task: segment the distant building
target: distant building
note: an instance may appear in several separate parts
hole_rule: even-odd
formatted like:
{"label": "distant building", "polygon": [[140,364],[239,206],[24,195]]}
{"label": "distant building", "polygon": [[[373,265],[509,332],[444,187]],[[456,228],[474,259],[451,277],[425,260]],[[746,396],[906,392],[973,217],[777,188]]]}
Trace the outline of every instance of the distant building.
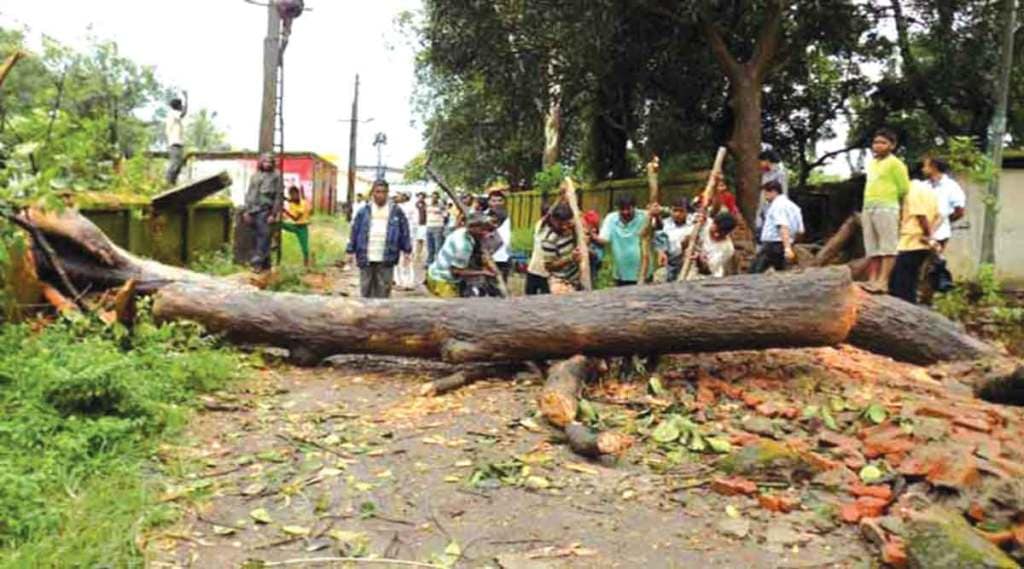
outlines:
{"label": "distant building", "polygon": [[[338,167],[315,152],[285,152],[283,160],[283,173],[285,189],[294,185],[301,189],[305,198],[311,200],[316,213],[333,214],[337,212],[338,190]],[[229,189],[231,199],[236,206],[243,205],[250,178],[256,171],[259,153],[247,151],[229,151],[227,152],[204,152],[190,153],[187,157],[186,165],[183,172],[186,179],[197,179],[224,171],[228,172],[234,182]]]}

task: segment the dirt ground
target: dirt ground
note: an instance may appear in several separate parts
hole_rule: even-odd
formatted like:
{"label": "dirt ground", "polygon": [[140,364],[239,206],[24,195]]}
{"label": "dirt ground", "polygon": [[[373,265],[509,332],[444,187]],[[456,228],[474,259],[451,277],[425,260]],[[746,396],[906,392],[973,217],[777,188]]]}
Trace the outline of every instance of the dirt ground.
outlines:
{"label": "dirt ground", "polygon": [[[540,418],[535,400],[543,378],[523,372],[514,379],[483,381],[435,398],[419,395],[423,383],[452,371],[439,364],[390,358],[345,357],[313,370],[272,363],[252,379],[207,399],[180,446],[163,450],[161,457],[172,477],[163,479],[163,500],[183,510],[181,522],[146,535],[145,545],[151,567],[364,566],[391,566],[472,567],[512,569],[586,567],[870,568],[880,566],[880,544],[869,544],[857,520],[880,515],[882,541],[902,550],[899,525],[909,502],[963,500],[986,480],[1010,479],[1024,461],[1024,416],[1019,410],[977,401],[961,380],[970,370],[960,365],[922,369],[841,345],[837,347],[664,357],[658,370],[625,380],[613,374],[588,389],[592,426],[631,433],[637,442],[624,456],[593,461],[572,454],[561,433]],[[728,476],[722,466],[728,459],[761,445],[784,447],[800,460],[792,467]],[[315,287],[328,294],[355,294],[355,271],[332,270],[329,275],[314,277]],[[340,557],[365,560],[357,565],[313,560]],[[880,474],[865,491],[866,468]],[[395,296],[419,296],[421,291],[397,292]]]}
{"label": "dirt ground", "polygon": [[[264,372],[259,379],[223,395],[192,425],[190,446],[176,450],[208,465],[193,478],[179,480],[175,490],[193,493],[196,506],[179,526],[155,538],[153,566],[239,567],[248,560],[279,561],[357,553],[446,564],[445,549],[457,543],[458,567],[680,567],[691,566],[768,568],[857,567],[870,557],[854,529],[838,526],[823,536],[807,511],[774,516],[759,509],[752,498],[719,496],[705,488],[684,489],[701,470],[694,464],[659,474],[629,458],[605,465],[579,459],[533,419],[537,385],[525,382],[480,383],[435,399],[417,396],[424,375],[416,370],[382,372],[350,360],[341,368],[302,370],[286,368]],[[467,484],[475,468],[516,460],[537,480],[527,485]],[[251,513],[262,508],[270,523],[258,523]],[[769,534],[772,527],[785,529],[784,535]]]}

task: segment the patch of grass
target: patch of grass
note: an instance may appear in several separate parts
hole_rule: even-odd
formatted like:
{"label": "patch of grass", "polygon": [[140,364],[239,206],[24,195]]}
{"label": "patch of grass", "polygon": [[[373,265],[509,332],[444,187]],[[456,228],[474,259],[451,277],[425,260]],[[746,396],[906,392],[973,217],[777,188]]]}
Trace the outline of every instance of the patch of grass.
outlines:
{"label": "patch of grass", "polygon": [[202,334],[196,326],[185,324],[156,325],[147,321],[139,322],[133,335],[120,327],[110,327],[84,317],[54,323],[37,332],[27,325],[0,325],[0,477],[0,566],[38,567],[140,566],[142,561],[134,541],[140,530],[167,517],[166,511],[156,507],[142,475],[158,443],[179,432],[186,423],[197,393],[217,389],[244,371],[243,359]]}
{"label": "patch of grass", "polygon": [[[334,265],[345,258],[345,249],[347,245],[348,225],[343,217],[318,214],[310,222],[310,249],[313,262],[313,269],[321,270]],[[289,265],[296,265],[301,267],[303,261],[297,238],[290,233],[282,232],[283,247],[281,264],[282,268]]]}

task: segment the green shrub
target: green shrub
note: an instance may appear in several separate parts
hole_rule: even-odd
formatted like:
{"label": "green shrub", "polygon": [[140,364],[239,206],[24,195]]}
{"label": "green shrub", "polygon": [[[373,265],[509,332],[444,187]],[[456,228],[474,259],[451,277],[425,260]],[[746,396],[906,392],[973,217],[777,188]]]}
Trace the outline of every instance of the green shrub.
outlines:
{"label": "green shrub", "polygon": [[[97,563],[123,567],[139,557],[131,541],[135,526],[152,502],[144,497],[143,466],[159,441],[183,428],[197,393],[219,388],[244,370],[242,359],[202,333],[196,325],[181,324],[156,325],[148,321],[139,322],[133,334],[118,326],[111,327],[84,316],[58,321],[37,332],[27,325],[0,325],[0,469],[0,565],[33,566],[92,566]],[[114,489],[132,488],[132,497],[115,494]]]}

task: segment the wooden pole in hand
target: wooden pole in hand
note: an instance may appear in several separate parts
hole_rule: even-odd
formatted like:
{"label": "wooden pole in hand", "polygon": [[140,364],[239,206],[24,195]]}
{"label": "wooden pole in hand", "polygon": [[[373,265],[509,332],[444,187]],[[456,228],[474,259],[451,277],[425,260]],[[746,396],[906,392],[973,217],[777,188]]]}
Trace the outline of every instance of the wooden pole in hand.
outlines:
{"label": "wooden pole in hand", "polygon": [[581,216],[577,200],[577,194],[575,186],[571,178],[567,177],[565,180],[565,199],[572,211],[576,235],[576,240],[577,248],[580,252],[580,259],[579,263],[581,283],[585,291],[589,291],[593,290],[593,284],[591,278],[588,240]]}
{"label": "wooden pole in hand", "polygon": [[[429,156],[425,166],[425,170],[429,177],[434,180],[456,205],[463,217],[463,219],[468,221],[469,216],[469,212],[464,203],[462,203],[451,189],[433,169],[429,164]],[[484,250],[483,255],[483,261],[486,267],[495,272],[497,286],[502,297],[509,298],[509,292],[503,276],[496,264],[488,253]]]}
{"label": "wooden pole in hand", "polygon": [[[641,236],[641,265],[639,278],[637,284],[642,285],[646,284],[647,277],[650,270],[652,256],[651,243],[651,239],[653,236],[653,219],[649,218]],[[660,169],[660,158],[656,155],[646,166],[649,191],[647,205],[659,203],[659,197],[660,191],[658,177],[658,173]]]}
{"label": "wooden pole in hand", "polygon": [[677,281],[687,281],[693,268],[694,255],[704,227],[707,222],[707,214],[711,200],[714,194],[717,177],[721,174],[727,151],[726,147],[719,147],[717,155],[701,200],[701,216],[693,229],[687,249],[684,255],[684,264]]}

